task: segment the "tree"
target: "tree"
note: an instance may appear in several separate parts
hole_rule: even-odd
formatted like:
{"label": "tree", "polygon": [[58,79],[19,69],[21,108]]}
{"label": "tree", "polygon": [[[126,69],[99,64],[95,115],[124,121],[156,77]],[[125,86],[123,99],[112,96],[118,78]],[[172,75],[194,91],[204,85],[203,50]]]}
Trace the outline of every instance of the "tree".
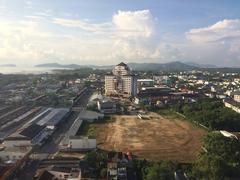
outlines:
{"label": "tree", "polygon": [[183,107],[178,107],[178,112],[183,113],[187,118],[188,119],[192,121],[195,121],[207,127],[212,130],[221,130],[236,131],[240,131],[240,123],[239,118],[240,120],[240,114],[239,114],[232,110],[224,107],[222,102],[221,102],[214,100],[205,99],[197,103],[184,105]]}
{"label": "tree", "polygon": [[106,178],[107,176],[107,168],[102,168],[100,172],[101,179],[102,178]]}
{"label": "tree", "polygon": [[240,144],[236,139],[224,137],[219,133],[209,133],[204,139],[204,146],[207,151],[202,153],[199,157],[193,168],[193,169],[192,173],[194,177],[201,179],[217,179],[215,180],[222,179],[236,177],[240,178]]}
{"label": "tree", "polygon": [[94,151],[93,151],[86,153],[86,154],[84,158],[89,164],[90,166],[95,167],[96,167],[97,157],[97,153]]}
{"label": "tree", "polygon": [[158,163],[152,163],[154,164],[146,168],[145,172],[146,172],[144,179],[147,180],[169,180],[174,179],[174,168],[171,162],[167,161],[163,161]]}

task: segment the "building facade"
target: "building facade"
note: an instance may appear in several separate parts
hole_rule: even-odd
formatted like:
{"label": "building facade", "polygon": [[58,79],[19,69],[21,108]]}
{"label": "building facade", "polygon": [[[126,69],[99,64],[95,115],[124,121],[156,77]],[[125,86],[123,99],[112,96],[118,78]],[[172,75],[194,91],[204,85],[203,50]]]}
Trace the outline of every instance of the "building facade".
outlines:
{"label": "building facade", "polygon": [[124,62],[121,63],[115,66],[111,74],[105,76],[105,94],[108,96],[114,95],[117,96],[128,97],[132,97],[136,96],[137,92],[137,77],[131,73],[130,69],[129,68]]}

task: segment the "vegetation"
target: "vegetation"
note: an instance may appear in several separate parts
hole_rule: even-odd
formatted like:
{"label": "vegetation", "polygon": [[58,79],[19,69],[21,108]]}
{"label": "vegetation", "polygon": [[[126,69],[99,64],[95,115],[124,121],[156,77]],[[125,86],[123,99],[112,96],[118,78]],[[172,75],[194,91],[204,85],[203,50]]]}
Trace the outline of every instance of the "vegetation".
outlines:
{"label": "vegetation", "polygon": [[90,74],[105,75],[108,71],[109,70],[104,70],[89,68],[80,68],[82,69],[68,70],[56,70],[57,74],[56,75],[57,79],[62,81],[63,80],[70,80],[78,78],[87,78]]}
{"label": "vegetation", "polygon": [[186,116],[186,118],[192,121],[194,121],[207,127],[211,130],[222,130],[222,129],[230,131],[240,131],[240,123],[239,118],[240,120],[240,114],[239,114],[232,110],[228,108],[224,107],[223,103],[219,101],[215,101],[208,99],[206,99],[194,104],[189,104],[181,106],[182,105],[176,105],[174,109],[178,112],[179,112]]}
{"label": "vegetation", "polygon": [[136,170],[137,175],[137,179],[142,180],[169,180],[174,179],[174,177],[175,165],[170,161],[151,162],[144,160],[139,160],[135,159],[134,161],[134,165]]}
{"label": "vegetation", "polygon": [[91,151],[91,152],[86,153],[84,160],[87,161],[92,168],[96,169],[96,173],[97,177],[106,178],[107,174],[107,154],[104,152]]}
{"label": "vegetation", "polygon": [[94,123],[90,123],[85,121],[84,120],[80,128],[79,129],[77,134],[80,135],[88,136],[91,137],[95,137],[96,135],[96,127]]}
{"label": "vegetation", "polygon": [[164,108],[166,109],[158,109],[156,112],[162,115],[163,116],[164,116],[170,119],[183,119],[183,115],[180,114],[172,109],[168,108]]}
{"label": "vegetation", "polygon": [[211,179],[215,180],[240,177],[240,143],[236,139],[228,138],[223,136],[219,133],[209,133],[204,139],[204,146],[206,150],[206,151],[201,154],[193,167],[191,174],[191,176],[196,178],[199,179]]}
{"label": "vegetation", "polygon": [[11,75],[6,75],[0,74],[0,87],[2,87],[8,85],[12,83],[17,83],[15,82],[22,83],[27,82],[29,80],[29,76],[25,75],[17,75],[11,74],[13,75],[9,74]]}

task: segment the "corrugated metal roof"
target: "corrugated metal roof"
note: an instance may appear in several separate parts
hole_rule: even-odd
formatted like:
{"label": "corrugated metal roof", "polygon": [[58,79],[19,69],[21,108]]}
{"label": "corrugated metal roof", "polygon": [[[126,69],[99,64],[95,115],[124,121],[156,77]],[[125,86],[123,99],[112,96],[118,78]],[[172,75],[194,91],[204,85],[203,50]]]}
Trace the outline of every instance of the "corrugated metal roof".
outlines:
{"label": "corrugated metal roof", "polygon": [[32,139],[38,134],[45,128],[45,126],[41,126],[37,124],[36,125],[35,123],[31,125],[19,133],[21,135],[29,138]]}

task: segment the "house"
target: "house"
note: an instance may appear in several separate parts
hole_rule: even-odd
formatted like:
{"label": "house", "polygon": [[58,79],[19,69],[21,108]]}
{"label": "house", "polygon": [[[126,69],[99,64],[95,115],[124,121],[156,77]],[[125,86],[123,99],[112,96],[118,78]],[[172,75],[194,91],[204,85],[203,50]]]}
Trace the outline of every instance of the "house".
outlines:
{"label": "house", "polygon": [[130,154],[131,153],[126,154],[121,152],[110,152],[108,153],[107,174],[107,179],[112,180],[119,180],[136,179],[132,162],[132,158]]}
{"label": "house", "polygon": [[79,118],[85,121],[92,122],[96,120],[99,120],[104,118],[104,114],[99,113],[94,111],[84,110],[86,111],[82,111],[79,116]]}
{"label": "house", "polygon": [[98,109],[101,113],[106,114],[113,114],[117,112],[117,107],[115,102],[108,99],[103,99],[102,101],[98,101]]}
{"label": "house", "polygon": [[79,165],[80,161],[79,159],[71,158],[60,158],[56,159],[45,159],[40,162],[39,167],[39,168],[36,173],[34,179],[41,180],[51,180],[55,179],[62,180],[81,180],[82,175],[80,166]]}
{"label": "house", "polygon": [[238,113],[240,113],[240,102],[235,101],[231,99],[225,99],[224,102],[225,107],[226,107],[230,108]]}
{"label": "house", "polygon": [[81,180],[81,173],[80,169],[68,168],[67,167],[61,168],[55,166],[55,167],[52,168],[48,170],[43,170],[43,171],[39,173],[39,178],[38,176],[37,180],[51,180],[55,179],[64,180]]}
{"label": "house", "polygon": [[233,98],[235,101],[240,103],[240,92],[239,91],[235,91],[237,92],[234,92]]}

